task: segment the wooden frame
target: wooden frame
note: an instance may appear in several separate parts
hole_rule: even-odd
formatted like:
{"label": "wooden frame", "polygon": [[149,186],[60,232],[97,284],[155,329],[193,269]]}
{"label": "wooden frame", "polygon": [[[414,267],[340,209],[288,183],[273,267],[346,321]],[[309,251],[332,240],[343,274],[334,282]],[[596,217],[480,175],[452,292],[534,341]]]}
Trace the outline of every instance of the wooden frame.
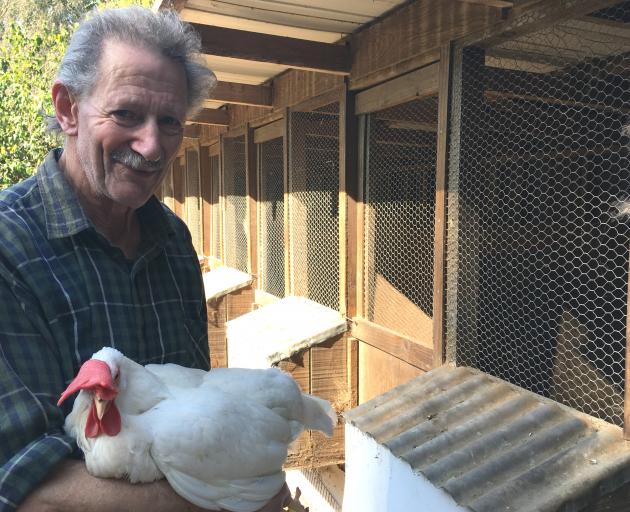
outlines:
{"label": "wooden frame", "polygon": [[[353,336],[381,350],[418,368],[426,370],[439,366],[443,363],[443,305],[446,216],[446,196],[448,113],[450,60],[450,45],[445,45],[440,52],[440,61],[357,94],[354,102],[355,114],[360,116],[358,123],[357,179],[355,224],[347,227],[352,230],[357,249],[354,273],[356,290],[353,318]],[[364,252],[363,242],[365,235],[364,215],[365,207],[364,187],[365,171],[369,166],[369,156],[366,151],[365,141],[369,128],[369,113],[376,112],[411,101],[438,95],[438,126],[431,129],[437,132],[436,165],[436,183],[434,237],[433,316],[425,319],[431,326],[430,337],[420,340],[414,340],[365,319]],[[361,337],[366,335],[370,337],[369,342]],[[396,342],[402,343],[401,347],[395,347]],[[379,336],[388,341],[378,341]]]}
{"label": "wooden frame", "polygon": [[[188,147],[185,151],[185,175],[184,179],[185,187],[185,207],[187,224],[193,240],[193,244],[198,254],[203,254],[203,235],[202,220],[203,216],[201,198],[202,194],[201,173],[201,159],[199,145]],[[191,172],[196,175],[197,189],[197,194],[193,194],[189,189],[191,176]],[[191,154],[196,155],[196,168],[191,169]],[[197,205],[191,203],[197,200]]]}

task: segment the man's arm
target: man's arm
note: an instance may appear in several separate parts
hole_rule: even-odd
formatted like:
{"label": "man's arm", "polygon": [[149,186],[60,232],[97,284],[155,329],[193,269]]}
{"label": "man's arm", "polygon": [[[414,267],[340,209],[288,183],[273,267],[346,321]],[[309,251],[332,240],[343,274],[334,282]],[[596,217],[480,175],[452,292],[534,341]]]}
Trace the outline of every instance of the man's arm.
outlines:
{"label": "man's arm", "polygon": [[[143,484],[131,484],[121,480],[103,479],[90,476],[82,461],[67,460],[60,463],[51,476],[31,494],[18,510],[18,512],[110,512],[114,510],[118,512],[134,512],[148,510],[152,512],[209,512],[191,504],[175,493],[166,480]],[[281,512],[289,494],[286,485],[260,512]]]}

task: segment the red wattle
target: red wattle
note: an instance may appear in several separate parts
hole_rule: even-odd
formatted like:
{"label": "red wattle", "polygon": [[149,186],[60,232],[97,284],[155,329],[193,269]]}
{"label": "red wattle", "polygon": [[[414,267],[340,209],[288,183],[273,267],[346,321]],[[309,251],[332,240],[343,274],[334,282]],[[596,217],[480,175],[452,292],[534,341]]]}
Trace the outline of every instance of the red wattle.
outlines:
{"label": "red wattle", "polygon": [[93,402],[89,411],[86,423],[85,434],[87,438],[94,438],[103,433],[109,436],[115,436],[121,431],[121,417],[116,405],[112,402],[109,406],[102,419],[98,420],[95,403]]}

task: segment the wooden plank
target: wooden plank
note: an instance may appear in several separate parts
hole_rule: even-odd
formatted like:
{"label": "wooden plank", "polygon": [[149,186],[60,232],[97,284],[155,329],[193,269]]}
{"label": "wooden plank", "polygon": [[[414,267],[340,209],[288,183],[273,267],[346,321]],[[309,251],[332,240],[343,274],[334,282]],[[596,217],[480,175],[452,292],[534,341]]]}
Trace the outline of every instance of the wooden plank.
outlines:
{"label": "wooden plank", "polygon": [[220,154],[220,144],[217,140],[217,142],[208,146],[208,155],[211,156],[216,156]]}
{"label": "wooden plank", "polygon": [[507,8],[508,10],[514,6],[514,1],[496,0],[457,0],[460,2],[496,8],[503,9]]}
{"label": "wooden plank", "polygon": [[[311,355],[311,394],[329,400],[336,412],[343,412],[350,409],[351,403],[351,396],[347,386],[346,345],[346,335],[342,334],[314,346],[310,349]],[[333,437],[329,439],[319,432],[312,432],[314,466],[318,466],[323,464],[327,465],[344,462],[344,430],[342,422],[338,422],[334,430]]]}
{"label": "wooden plank", "polygon": [[230,120],[228,111],[224,109],[209,109],[207,108],[202,110],[190,120],[191,123],[195,123],[200,124],[209,125],[228,126]]}
{"label": "wooden plank", "polygon": [[628,281],[627,304],[626,327],[626,345],[625,368],[624,420],[624,437],[626,440],[630,440],[630,258],[629,256]]}
{"label": "wooden plank", "polygon": [[439,84],[438,115],[437,153],[436,168],[436,182],[434,242],[433,312],[433,338],[434,368],[443,365],[444,345],[444,301],[445,279],[446,227],[447,168],[448,154],[448,134],[450,83],[450,61],[451,51],[450,44],[442,46],[440,63]]}
{"label": "wooden plank", "polygon": [[379,84],[403,75],[436,62],[439,60],[439,48],[431,48],[423,53],[406,59],[399,62],[382,67],[362,76],[357,76],[351,75],[350,80],[350,90],[362,90]]}
{"label": "wooden plank", "polygon": [[212,222],[212,205],[211,201],[212,195],[212,180],[209,148],[201,146],[199,151],[200,163],[201,195],[202,207],[202,248],[203,253],[206,257],[211,255]]}
{"label": "wooden plank", "polygon": [[356,115],[364,114],[381,110],[407,102],[413,99],[431,96],[438,93],[439,63],[435,63],[418,70],[357,94],[355,102],[355,111]]}
{"label": "wooden plank", "polygon": [[273,100],[275,108],[281,108],[294,106],[310,98],[318,96],[327,92],[344,86],[344,77],[342,76],[293,69],[273,78]]}
{"label": "wooden plank", "polygon": [[271,86],[265,85],[253,85],[230,82],[219,81],[209,94],[208,99],[210,100],[243,105],[266,107],[272,108],[272,90]]}
{"label": "wooden plank", "polygon": [[419,67],[439,60],[440,47],[446,43],[502,22],[501,11],[496,9],[484,9],[460,2],[450,1],[416,0],[403,6],[387,17],[352,36],[353,62],[351,77],[351,89],[363,88],[405,72],[410,72]]}
{"label": "wooden plank", "polygon": [[350,394],[350,405],[352,409],[357,406],[359,402],[359,341],[355,338],[347,335],[347,377],[348,387]]}
{"label": "wooden plank", "polygon": [[191,138],[198,139],[200,136],[201,128],[198,124],[194,124],[192,125],[185,125],[184,127],[184,131],[183,136],[186,138]]}
{"label": "wooden plank", "polygon": [[474,43],[481,47],[488,48],[543,29],[567,19],[578,18],[588,14],[618,4],[619,0],[576,0],[572,2],[565,0],[546,0],[544,1],[528,1],[513,7],[507,20],[501,23],[489,26],[479,31],[470,33],[458,41],[458,46],[468,46]]}
{"label": "wooden plank", "polygon": [[283,201],[284,242],[284,268],[285,296],[290,296],[292,288],[291,261],[290,247],[289,206],[289,167],[290,145],[291,134],[290,125],[290,110],[286,108],[284,118],[284,147],[283,170],[283,186],[284,190]]}
{"label": "wooden plank", "polygon": [[358,403],[363,403],[390,390],[399,385],[409,381],[425,372],[381,350],[366,343],[358,342],[359,369],[358,384]]}
{"label": "wooden plank", "polygon": [[254,130],[253,140],[255,144],[259,144],[277,138],[282,137],[284,133],[284,126],[285,124],[283,119],[279,119],[271,123],[263,126]]}
{"label": "wooden plank", "polygon": [[340,95],[343,88],[338,87],[311,98],[310,98],[299,103],[291,108],[292,111],[301,112],[310,112],[339,101]]}
{"label": "wooden plank", "polygon": [[348,281],[355,279],[348,267],[348,253],[349,249],[347,237],[348,223],[347,178],[346,174],[347,154],[352,152],[351,148],[354,147],[355,138],[349,140],[347,130],[349,121],[346,117],[347,111],[346,105],[348,100],[345,87],[340,92],[338,99],[339,103],[339,111],[338,134],[339,156],[338,181],[339,179],[338,198],[338,235],[339,273],[339,281],[338,285],[339,295],[339,311],[341,315],[347,316],[348,296]]}
{"label": "wooden plank", "polygon": [[358,132],[357,159],[356,198],[355,202],[356,212],[356,227],[353,234],[356,238],[356,276],[355,280],[356,288],[356,315],[352,316],[365,317],[366,315],[364,300],[365,290],[364,276],[365,256],[364,238],[365,236],[365,220],[364,185],[367,159],[366,150],[366,133],[369,117],[365,115],[358,116],[358,124],[357,128]]}
{"label": "wooden plank", "polygon": [[344,196],[340,197],[340,206],[345,213],[345,225],[341,223],[340,239],[345,238],[344,250],[345,268],[344,276],[346,281],[345,292],[346,300],[345,315],[349,317],[357,316],[357,274],[359,262],[357,255],[357,248],[361,242],[358,236],[358,212],[359,190],[360,186],[358,164],[358,149],[356,143],[359,134],[358,119],[354,111],[355,99],[353,94],[347,88],[340,106],[340,112],[343,112],[343,121],[340,125],[340,139],[341,143],[340,154],[340,186]]}
{"label": "wooden plank", "polygon": [[418,368],[427,371],[433,368],[433,350],[401,336],[397,333],[391,330],[361,318],[355,317],[352,320],[351,335],[362,341],[379,349]]}
{"label": "wooden plank", "polygon": [[173,162],[173,187],[174,209],[174,213],[183,220],[186,221],[185,216],[184,202],[185,200],[185,171],[183,166],[181,163],[179,157]]}
{"label": "wooden plank", "polygon": [[213,26],[192,23],[193,28],[199,33],[202,43],[202,51],[207,54],[263,62],[270,62],[296,68],[345,75],[350,72],[351,64],[350,50],[348,46],[292,38]]}
{"label": "wooden plank", "polygon": [[[249,222],[248,237],[248,244],[249,252],[248,256],[249,262],[248,268],[255,281],[257,280],[258,270],[258,228],[257,210],[258,192],[257,180],[256,149],[254,142],[254,129],[248,128],[245,137],[246,169],[247,210],[247,217]],[[253,286],[256,287],[256,282]]]}

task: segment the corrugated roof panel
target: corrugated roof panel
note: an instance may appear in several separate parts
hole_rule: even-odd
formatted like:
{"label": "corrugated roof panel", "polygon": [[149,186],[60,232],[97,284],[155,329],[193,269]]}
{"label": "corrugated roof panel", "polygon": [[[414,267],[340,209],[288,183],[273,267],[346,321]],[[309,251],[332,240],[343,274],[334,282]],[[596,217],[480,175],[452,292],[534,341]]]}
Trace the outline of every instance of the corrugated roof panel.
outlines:
{"label": "corrugated roof panel", "polygon": [[477,512],[524,511],[554,511],[576,503],[574,510],[580,510],[587,497],[598,493],[600,487],[611,490],[630,480],[630,443],[623,440],[622,429],[583,414],[471,368],[459,367],[441,367],[421,376],[346,413],[345,419],[388,448],[394,455],[407,462],[414,471],[421,473],[437,487],[444,489],[461,505]]}

